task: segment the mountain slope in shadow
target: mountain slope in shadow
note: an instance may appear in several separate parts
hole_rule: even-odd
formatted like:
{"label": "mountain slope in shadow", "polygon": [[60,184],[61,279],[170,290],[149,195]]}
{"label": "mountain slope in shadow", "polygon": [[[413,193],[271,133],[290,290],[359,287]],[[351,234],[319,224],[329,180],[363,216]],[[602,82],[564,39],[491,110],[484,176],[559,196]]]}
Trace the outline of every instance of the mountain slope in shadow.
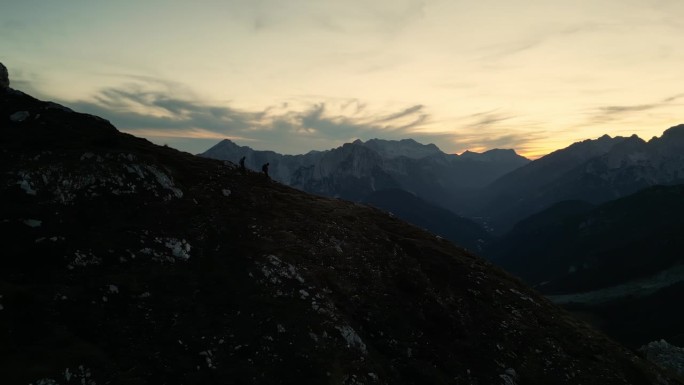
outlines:
{"label": "mountain slope in shadow", "polygon": [[680,235],[684,225],[684,185],[652,187],[630,196],[596,206],[583,202],[573,201],[560,203],[521,222],[487,252],[493,261],[536,285],[548,280],[542,289],[548,292],[560,290],[571,292],[594,290],[630,280],[652,275],[679,263],[684,263],[680,251],[684,245]]}
{"label": "mountain slope in shadow", "polygon": [[684,312],[680,304],[684,286],[684,260],[681,253],[684,243],[681,236],[684,225],[684,185],[652,187],[630,196],[596,206],[580,201],[562,202],[517,224],[511,232],[501,239],[493,242],[485,254],[502,267],[519,276],[569,309],[592,315],[597,325],[612,336],[633,347],[663,338],[678,344],[684,343]]}
{"label": "mountain slope in shadow", "polygon": [[517,222],[560,201],[571,200],[580,200],[598,204],[620,198],[654,185],[674,185],[684,183],[684,124],[667,129],[660,138],[655,137],[647,142],[636,136],[612,138],[606,135],[595,140],[582,141],[538,159],[502,177],[483,190],[480,209],[481,215],[490,217],[494,230],[499,234],[503,234]]}
{"label": "mountain slope in shadow", "polygon": [[406,221],[431,232],[475,252],[481,252],[483,247],[489,242],[490,236],[485,229],[473,221],[455,214],[445,209],[431,204],[408,192],[398,189],[389,189],[375,192],[365,198],[363,202],[387,211]]}

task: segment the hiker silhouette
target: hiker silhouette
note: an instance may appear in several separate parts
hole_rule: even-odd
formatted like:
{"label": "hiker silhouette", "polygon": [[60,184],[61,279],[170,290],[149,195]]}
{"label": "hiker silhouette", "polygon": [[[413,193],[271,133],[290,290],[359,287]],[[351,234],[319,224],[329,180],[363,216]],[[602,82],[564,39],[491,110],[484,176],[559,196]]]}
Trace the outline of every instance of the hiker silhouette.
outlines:
{"label": "hiker silhouette", "polygon": [[268,162],[266,163],[262,166],[262,170],[264,174],[268,177],[269,177],[268,169],[270,164]]}
{"label": "hiker silhouette", "polygon": [[245,156],[243,156],[239,161],[240,170],[244,173],[246,169],[245,168]]}

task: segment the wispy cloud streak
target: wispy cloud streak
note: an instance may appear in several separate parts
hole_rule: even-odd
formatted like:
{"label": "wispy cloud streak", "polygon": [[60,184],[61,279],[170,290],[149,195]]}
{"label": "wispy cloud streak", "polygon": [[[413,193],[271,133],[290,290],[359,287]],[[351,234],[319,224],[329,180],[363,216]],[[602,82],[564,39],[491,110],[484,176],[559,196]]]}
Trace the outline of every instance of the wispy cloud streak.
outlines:
{"label": "wispy cloud streak", "polygon": [[153,79],[135,79],[139,81],[124,86],[102,89],[89,101],[64,102],[74,109],[101,116],[112,121],[117,127],[129,133],[151,137],[184,138],[242,138],[249,140],[275,143],[282,147],[302,148],[302,137],[322,141],[339,142],[361,137],[406,137],[429,121],[429,114],[423,105],[409,106],[397,112],[372,112],[364,104],[355,99],[340,101],[336,100],[302,104],[295,106],[288,103],[253,111],[233,107],[226,103],[213,103],[181,97],[188,92],[175,83],[157,81]]}
{"label": "wispy cloud streak", "polygon": [[527,125],[523,131],[514,121],[517,117],[513,114],[495,109],[467,115],[449,122],[434,122],[428,108],[422,104],[411,105],[394,112],[375,110],[357,99],[327,99],[320,96],[321,102],[290,102],[269,106],[260,110],[249,110],[233,107],[231,103],[205,102],[193,97],[184,85],[150,78],[134,78],[135,82],[123,86],[102,89],[89,101],[64,102],[71,108],[110,119],[120,130],[139,136],[177,143],[182,139],[204,144],[209,140],[231,139],[246,142],[261,148],[287,153],[302,153],[310,150],[331,148],[358,138],[365,140],[373,138],[396,139],[413,138],[425,143],[433,143],[452,152],[461,152],[468,149],[478,151],[496,148],[513,148],[524,151],[535,146],[531,143],[544,138],[544,133],[532,130]]}
{"label": "wispy cloud streak", "polygon": [[653,103],[634,105],[623,105],[603,106],[597,108],[591,112],[590,120],[594,123],[604,123],[619,120],[634,113],[659,109],[673,106],[679,99],[684,98],[684,93],[674,95]]}

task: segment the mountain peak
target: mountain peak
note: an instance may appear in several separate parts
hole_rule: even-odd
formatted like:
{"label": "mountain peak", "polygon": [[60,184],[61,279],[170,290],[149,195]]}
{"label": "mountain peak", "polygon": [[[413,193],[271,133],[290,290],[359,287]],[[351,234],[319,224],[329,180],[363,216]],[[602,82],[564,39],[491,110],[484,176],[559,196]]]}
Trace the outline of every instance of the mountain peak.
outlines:
{"label": "mountain peak", "polygon": [[407,138],[399,140],[400,144],[401,143],[416,145],[422,145],[422,144],[411,138]]}
{"label": "mountain peak", "polygon": [[684,137],[684,124],[681,124],[671,127],[664,131],[662,137],[665,138],[665,137],[670,138],[677,138]]}
{"label": "mountain peak", "polygon": [[481,161],[489,162],[494,161],[529,161],[528,159],[516,153],[514,149],[492,149],[481,153],[475,152],[468,150],[464,151],[459,157],[463,159],[467,159]]}
{"label": "mountain peak", "polygon": [[223,139],[213,147],[222,148],[247,149],[251,149],[250,147],[246,146],[242,146],[235,142],[229,139]]}
{"label": "mountain peak", "polygon": [[649,144],[658,147],[661,155],[668,154],[676,158],[680,157],[684,148],[684,124],[680,124],[669,128],[665,130],[660,138],[655,137],[648,142]]}
{"label": "mountain peak", "polygon": [[570,156],[586,159],[607,153],[614,145],[626,139],[626,138],[618,136],[613,138],[609,134],[605,134],[595,139],[588,139],[576,142],[567,147],[555,151],[539,159],[562,156]]}
{"label": "mountain peak", "polygon": [[418,159],[443,153],[437,146],[431,143],[426,145],[420,143],[410,138],[399,140],[385,140],[375,138],[362,143],[367,147],[379,153],[384,158],[393,159],[391,158],[405,157],[414,159]]}

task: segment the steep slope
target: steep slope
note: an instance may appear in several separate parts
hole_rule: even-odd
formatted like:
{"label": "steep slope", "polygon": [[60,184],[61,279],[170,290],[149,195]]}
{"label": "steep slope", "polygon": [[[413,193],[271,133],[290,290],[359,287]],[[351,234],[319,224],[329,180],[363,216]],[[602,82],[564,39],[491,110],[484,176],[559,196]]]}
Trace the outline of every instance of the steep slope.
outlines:
{"label": "steep slope", "polygon": [[473,210],[473,199],[480,196],[482,188],[503,175],[524,165],[530,161],[518,155],[513,150],[491,150],[484,153],[477,153],[467,152],[463,155],[441,154],[424,158],[416,162],[404,157],[385,162],[391,174],[401,184],[402,188],[415,194],[424,199],[461,215],[473,216],[480,213]]}
{"label": "steep slope", "polygon": [[[580,201],[562,201],[517,223],[512,230],[488,244],[483,253],[489,260],[520,276],[530,283],[535,286],[551,281],[559,275],[565,275],[578,262],[573,259],[578,249],[583,255],[584,251],[579,246],[572,250],[566,250],[558,244],[565,246],[572,243],[572,234],[576,234],[581,218],[596,207],[588,202]],[[552,252],[563,253],[565,260]]]}
{"label": "steep slope", "polygon": [[406,191],[397,189],[389,189],[375,192],[364,198],[363,202],[387,211],[408,222],[425,229],[432,233],[443,237],[474,252],[481,252],[484,245],[489,242],[490,236],[487,231],[473,221],[455,214],[443,208],[433,205]]}
{"label": "steep slope", "polygon": [[354,143],[347,143],[341,147],[330,151],[322,152],[315,163],[298,168],[291,176],[289,184],[293,187],[315,194],[358,201],[374,191],[389,188],[399,187],[399,183],[385,170],[384,160],[377,152]]}
{"label": "steep slope", "polygon": [[0,120],[2,135],[0,198],[3,202],[0,229],[7,238],[0,262],[0,370],[4,384],[76,384],[200,384],[237,383],[422,384],[429,383],[512,384],[672,384],[681,383],[572,318],[515,279],[461,249],[381,212],[358,204],[308,195],[250,172],[245,175],[219,161],[192,156],[117,132],[107,121],[36,100],[13,90],[0,89]]}
{"label": "steep slope", "polygon": [[589,160],[606,153],[617,143],[621,142],[624,138],[611,138],[607,134],[595,140],[587,140],[575,143],[568,147],[554,152],[530,163],[503,176],[489,185],[483,191],[481,202],[484,208],[480,214],[491,217],[494,228],[500,233],[507,231],[514,223],[559,201],[575,199],[579,199],[568,195],[556,196],[546,196],[544,193],[547,186],[552,185],[566,174],[581,166]]}
{"label": "steep slope", "polygon": [[456,215],[450,211],[429,203],[410,193],[399,189],[388,189],[374,192],[362,201],[367,204],[387,211],[406,221],[440,236],[477,253],[481,252],[483,247],[489,242],[490,236],[486,230],[472,220]]}

